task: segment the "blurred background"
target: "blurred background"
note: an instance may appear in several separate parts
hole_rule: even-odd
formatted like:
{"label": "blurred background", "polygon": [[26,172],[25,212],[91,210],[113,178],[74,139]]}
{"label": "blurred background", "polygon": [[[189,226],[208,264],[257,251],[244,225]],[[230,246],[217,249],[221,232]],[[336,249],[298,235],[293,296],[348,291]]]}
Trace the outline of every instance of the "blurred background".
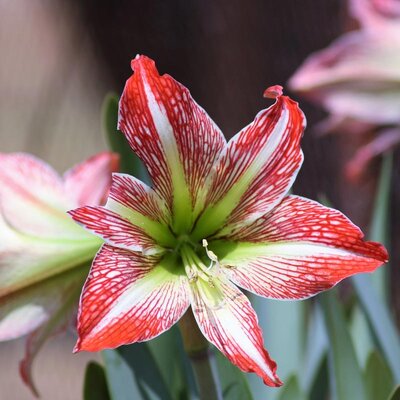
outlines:
{"label": "blurred background", "polygon": [[[353,28],[355,23],[348,17],[347,4],[344,0],[313,1],[221,0],[119,1],[0,0],[0,152],[28,151],[44,159],[61,172],[78,162],[106,147],[101,130],[101,106],[105,95],[110,91],[121,94],[125,81],[131,73],[130,60],[139,52],[155,59],[160,73],[167,72],[190,89],[193,96],[219,125],[228,138],[251,121],[259,110],[270,105],[270,101],[262,98],[265,87],[276,84],[286,85],[288,79],[311,52],[325,47],[343,32]],[[381,159],[376,159],[356,182],[348,183],[343,172],[344,166],[364,137],[335,134],[317,138],[312,127],[326,116],[323,111],[289,92],[300,104],[307,117],[308,125],[303,142],[305,161],[294,188],[294,193],[317,199],[323,194],[337,208],[344,212],[356,223],[367,231]],[[85,354],[71,355],[74,339],[72,335],[51,340],[35,361],[34,374],[43,399],[80,399],[85,363],[95,355]],[[31,399],[32,395],[18,377],[18,363],[24,353],[24,340],[0,343],[0,399]],[[391,198],[391,283],[393,290],[399,286],[400,229],[399,218],[400,183],[399,152],[395,151]],[[399,318],[400,292],[392,290],[391,306]]]}

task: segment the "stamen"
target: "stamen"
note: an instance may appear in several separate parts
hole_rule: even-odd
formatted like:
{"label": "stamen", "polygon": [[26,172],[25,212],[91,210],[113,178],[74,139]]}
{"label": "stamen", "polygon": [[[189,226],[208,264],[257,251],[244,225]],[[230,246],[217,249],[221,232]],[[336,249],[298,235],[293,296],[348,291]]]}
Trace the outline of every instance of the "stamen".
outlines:
{"label": "stamen", "polygon": [[188,277],[189,281],[189,283],[195,283],[198,279],[198,275],[196,271],[190,266],[189,265],[185,265],[185,271]]}
{"label": "stamen", "polygon": [[220,265],[217,257],[214,252],[208,249],[208,243],[206,239],[202,239],[202,244],[206,251],[208,257],[211,261],[210,266],[209,264],[208,270],[212,269],[215,265],[215,269],[214,274],[218,273],[219,271]]}
{"label": "stamen", "polygon": [[183,262],[185,266],[185,271],[188,277],[190,283],[195,283],[199,277],[200,278],[209,283],[210,278],[207,267],[204,265],[194,252],[185,246],[182,246],[181,253]]}

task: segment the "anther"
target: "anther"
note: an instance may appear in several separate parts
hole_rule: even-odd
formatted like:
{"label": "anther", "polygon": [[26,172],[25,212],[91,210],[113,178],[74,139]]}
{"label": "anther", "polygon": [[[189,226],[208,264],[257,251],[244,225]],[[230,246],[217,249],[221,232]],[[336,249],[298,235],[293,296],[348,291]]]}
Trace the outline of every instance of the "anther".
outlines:
{"label": "anther", "polygon": [[220,264],[219,263],[218,258],[214,252],[208,249],[208,243],[206,239],[202,239],[202,244],[206,251],[206,253],[211,262],[208,268],[209,270],[213,267],[215,262],[216,271],[214,272],[218,272]]}

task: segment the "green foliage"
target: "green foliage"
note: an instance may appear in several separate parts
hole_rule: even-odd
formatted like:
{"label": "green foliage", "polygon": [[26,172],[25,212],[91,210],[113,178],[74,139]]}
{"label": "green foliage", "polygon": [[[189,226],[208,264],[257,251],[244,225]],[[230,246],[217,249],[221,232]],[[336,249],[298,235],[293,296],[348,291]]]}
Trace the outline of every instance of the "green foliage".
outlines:
{"label": "green foliage", "polygon": [[110,400],[105,373],[103,367],[99,363],[91,361],[87,366],[85,371],[84,386],[84,391],[83,400]]}
{"label": "green foliage", "polygon": [[147,343],[150,351],[161,374],[162,374],[164,381],[168,383],[169,389],[174,399],[187,399],[195,396],[196,390],[196,386],[192,370],[189,362],[184,351],[179,330],[177,326],[173,326],[171,329]]}
{"label": "green foliage", "polygon": [[[393,154],[389,152],[383,159],[380,176],[377,193],[376,192],[374,207],[369,235],[369,239],[375,241],[383,243],[388,246],[389,226],[390,187],[392,171],[393,158]],[[388,265],[384,268],[380,268],[372,274],[372,280],[376,290],[382,301],[387,301],[389,297],[388,292],[388,275],[389,267]]]}
{"label": "green foliage", "polygon": [[283,389],[280,394],[279,399],[280,400],[307,400],[307,399],[304,393],[302,392],[296,375],[292,375],[287,381]]}
{"label": "green foliage", "polygon": [[[116,350],[109,350],[105,351],[105,359],[107,368],[107,372],[111,372],[113,375],[110,383],[112,384],[111,390],[113,399],[118,400],[127,398],[132,398],[132,389],[136,392],[136,396],[140,395],[142,399],[149,400],[172,400],[173,398],[168,387],[148,346],[146,343],[137,343],[127,346],[122,346]],[[115,377],[116,369],[121,373],[121,376]],[[126,391],[122,386],[128,387]],[[115,379],[120,382],[115,383]]]}
{"label": "green foliage", "polygon": [[229,362],[221,353],[217,351],[216,356],[217,366],[223,395],[225,400],[240,400],[244,399],[248,400],[252,400],[253,396],[250,389],[249,384],[244,373],[242,372],[236,367]]}
{"label": "green foliage", "polygon": [[400,385],[398,386],[394,389],[393,390],[391,394],[389,395],[388,400],[400,400]]}
{"label": "green foliage", "polygon": [[312,307],[308,325],[308,333],[304,357],[303,360],[303,367],[299,371],[300,377],[299,381],[303,390],[307,393],[311,394],[313,392],[319,393],[322,391],[318,389],[322,381],[322,387],[324,390],[325,381],[320,379],[325,375],[320,373],[324,366],[324,361],[326,358],[328,343],[323,317],[320,307]]}
{"label": "green foliage", "polygon": [[377,351],[370,352],[367,362],[366,369],[364,373],[366,387],[369,400],[386,399],[389,395],[393,386],[393,378],[390,370],[387,364]]}
{"label": "green foliage", "polygon": [[325,322],[327,334],[329,338],[329,363],[332,397],[335,400],[363,400],[367,398],[362,373],[358,363],[356,355],[346,323],[343,311],[337,299],[336,292],[332,290],[319,296],[319,300],[322,306]]}

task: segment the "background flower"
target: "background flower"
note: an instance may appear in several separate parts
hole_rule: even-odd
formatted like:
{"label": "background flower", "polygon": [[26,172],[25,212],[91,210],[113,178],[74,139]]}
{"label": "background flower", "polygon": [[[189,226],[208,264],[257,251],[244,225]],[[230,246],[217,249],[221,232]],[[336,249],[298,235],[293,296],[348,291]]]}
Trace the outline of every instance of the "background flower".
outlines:
{"label": "background flower", "polygon": [[63,327],[67,326],[77,302],[88,266],[100,246],[100,241],[71,222],[66,213],[67,209],[85,204],[102,204],[107,195],[111,179],[111,172],[118,168],[118,156],[112,153],[103,152],[67,171],[62,178],[48,165],[31,155],[23,153],[0,154],[0,340],[9,340],[31,333],[27,343],[26,357],[21,364],[21,373],[24,379],[35,391],[30,374],[30,367],[33,357],[46,338]]}
{"label": "background flower", "polygon": [[367,164],[372,158],[394,147],[400,140],[400,18],[399,5],[396,0],[349,0],[350,13],[361,25],[360,29],[343,34],[326,48],[310,55],[289,80],[290,88],[317,104],[323,106],[330,114],[329,119],[319,126],[321,131],[330,131],[345,132],[352,134],[375,131],[380,136],[361,149],[348,166],[349,177],[359,177]]}

